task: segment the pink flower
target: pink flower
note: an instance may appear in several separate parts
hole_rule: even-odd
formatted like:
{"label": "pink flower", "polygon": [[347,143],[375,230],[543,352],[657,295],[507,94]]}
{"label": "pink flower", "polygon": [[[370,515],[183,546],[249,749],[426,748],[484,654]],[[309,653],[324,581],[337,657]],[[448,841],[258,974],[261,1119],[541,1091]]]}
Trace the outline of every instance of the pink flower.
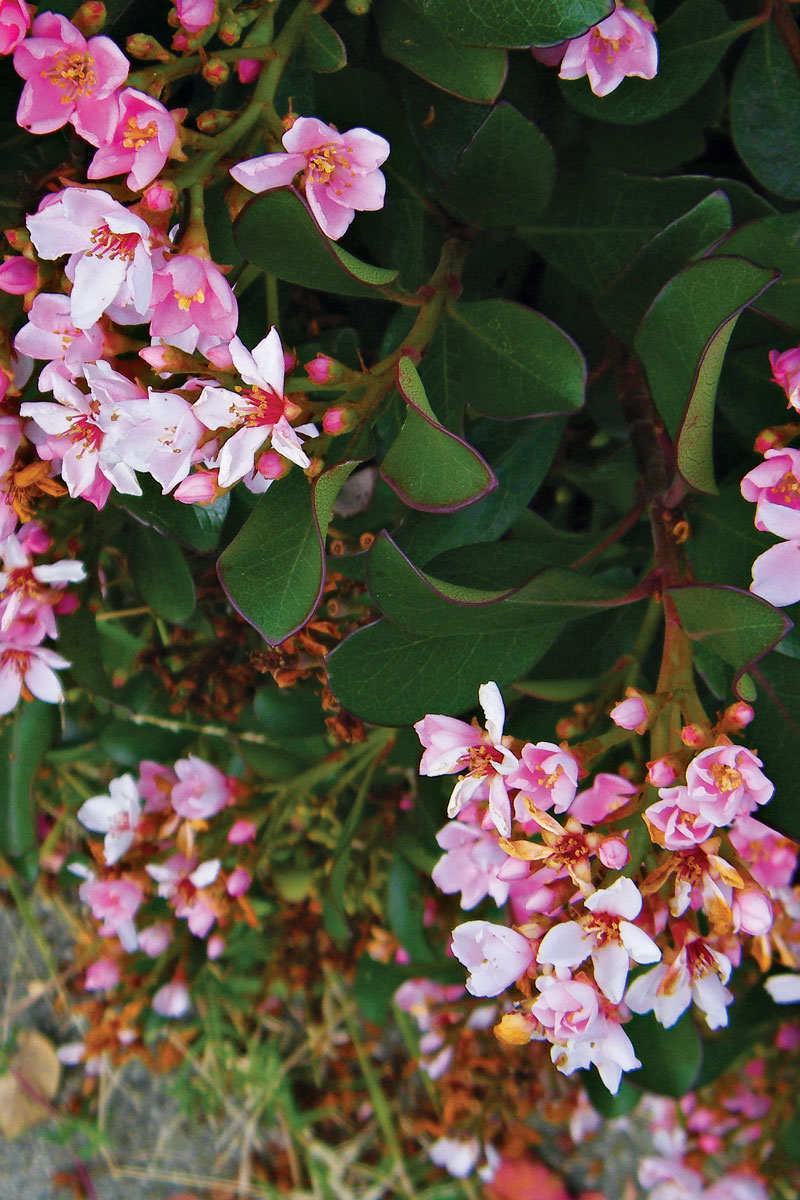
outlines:
{"label": "pink flower", "polygon": [[48,703],[59,703],[64,699],[60,682],[54,671],[68,667],[70,663],[55,652],[42,646],[0,642],[0,715],[10,712],[18,702],[24,685],[33,696]]}
{"label": "pink flower", "polygon": [[501,907],[508,897],[510,882],[499,879],[498,872],[510,859],[499,847],[495,836],[463,821],[454,821],[447,824],[437,835],[437,843],[445,852],[433,868],[432,877],[434,884],[445,894],[461,893],[461,906],[465,911],[473,908],[488,895]]}
{"label": "pink flower", "polygon": [[143,899],[143,892],[139,885],[128,879],[121,879],[102,881],[89,877],[79,888],[80,899],[89,906],[95,919],[101,923],[99,931],[101,936],[117,936],[124,949],[130,952],[136,949],[137,939],[133,919]]}
{"label": "pink flower", "polygon": [[234,868],[227,881],[226,888],[228,895],[234,898],[243,895],[248,891],[252,881],[252,877],[249,871],[241,865]]}
{"label": "pink flower", "polygon": [[120,976],[119,965],[111,958],[102,958],[90,964],[87,969],[84,981],[84,990],[89,991],[103,990],[113,987],[119,982]]}
{"label": "pink flower", "polygon": [[629,878],[621,877],[607,889],[595,892],[585,900],[585,907],[590,910],[591,916],[557,925],[548,930],[540,944],[537,956],[537,962],[555,966],[559,975],[581,963],[591,955],[596,983],[601,991],[614,1003],[621,1002],[627,980],[630,959],[639,964],[659,962],[662,953],[651,938],[633,922],[642,909],[642,898],[635,884]]}
{"label": "pink flower", "polygon": [[[0,290],[8,294],[23,295],[37,287],[38,271],[36,264],[29,259],[21,256],[12,256],[5,259],[0,266]],[[2,14],[0,10],[0,18]]]}
{"label": "pink flower", "polygon": [[742,932],[750,936],[761,937],[768,933],[774,922],[773,908],[768,898],[761,892],[752,888],[734,890],[731,901],[731,908],[733,919],[733,929],[735,933]]}
{"label": "pink flower", "polygon": [[591,1034],[597,1024],[599,1015],[598,993],[590,984],[570,979],[561,980],[553,976],[542,976],[535,981],[541,994],[531,1007],[532,1013],[546,1030],[549,1039],[555,1042],[568,1042],[575,1038],[583,1038]]}
{"label": "pink flower", "polygon": [[39,391],[52,390],[54,375],[60,374],[69,379],[73,379],[82,374],[84,363],[93,363],[104,356],[104,333],[96,323],[83,330],[78,329],[71,320],[71,298],[63,294],[39,293],[34,299],[28,314],[28,323],[22,327],[16,335],[14,343],[16,350],[33,358],[50,360],[39,376]]}
{"label": "pink flower", "polygon": [[520,793],[515,802],[515,812],[517,819],[524,822],[530,820],[530,814],[524,803],[524,799],[529,799],[539,808],[546,811],[553,807],[557,813],[566,811],[576,796],[579,771],[578,760],[567,751],[550,742],[527,743],[523,748],[521,755],[522,762],[507,777],[508,786],[519,788]]}
{"label": "pink flower", "polygon": [[219,270],[212,262],[193,255],[173,255],[153,279],[152,300],[151,334],[192,353],[201,333],[214,334],[218,339],[227,340],[234,336],[238,320],[238,307],[232,291]]}
{"label": "pink flower", "polygon": [[570,80],[588,76],[591,89],[597,95],[602,97],[613,91],[627,75],[648,79],[654,78],[658,69],[658,49],[651,22],[618,3],[615,11],[581,37],[569,41],[561,63],[560,78]]}
{"label": "pink flower", "polygon": [[133,844],[142,811],[141,800],[133,777],[129,773],[110,781],[109,794],[92,797],[82,805],[77,814],[78,820],[91,831],[105,833],[104,846],[105,863],[110,866],[119,861]]}
{"label": "pink flower", "polygon": [[159,988],[152,998],[152,1008],[158,1015],[172,1019],[180,1018],[188,1012],[191,1006],[190,994],[185,982],[174,978],[173,981]]}
{"label": "pink flower", "polygon": [[750,814],[757,806],[766,804],[774,793],[774,786],[760,770],[762,763],[753,752],[743,747],[728,744],[709,748],[697,755],[687,767],[686,778],[688,795],[687,806],[719,827],[730,824],[737,816]]}
{"label": "pink flower", "polygon": [[779,834],[751,816],[741,816],[733,823],[729,834],[732,845],[747,864],[754,879],[763,887],[769,889],[788,887],[797,868],[798,846],[789,839]]}
{"label": "pink flower", "polygon": [[228,833],[227,838],[228,842],[235,845],[244,844],[254,839],[257,832],[257,826],[253,821],[243,818],[239,818],[234,823]]}
{"label": "pink flower", "polygon": [[157,959],[170,944],[173,936],[170,927],[164,922],[157,922],[140,930],[138,937],[138,948],[149,957]]}
{"label": "pink flower", "polygon": [[763,553],[754,561],[752,570],[753,580],[750,589],[754,594],[774,605],[780,607],[793,604],[800,600],[800,538],[787,541],[780,542]]}
{"label": "pink flower", "polygon": [[177,135],[173,116],[154,98],[132,88],[126,88],[118,95],[119,111],[116,125],[110,136],[102,141],[87,170],[88,179],[98,179],[129,172],[126,182],[130,190],[140,190],[157,177],[166,162]]}
{"label": "pink flower", "polygon": [[[112,40],[106,37],[94,37],[87,41],[76,27],[62,15],[46,12],[34,18],[30,36],[18,45],[14,53],[14,68],[26,81],[17,111],[17,122],[32,133],[45,134],[60,128],[69,121],[80,135],[95,146],[106,139],[114,123],[115,107],[114,103],[105,103],[124,82],[130,69],[128,61]],[[99,118],[106,129],[98,128]]]}
{"label": "pink flower", "polygon": [[138,791],[145,802],[144,813],[167,811],[170,807],[170,795],[172,787],[178,779],[173,770],[152,760],[142,760],[139,767]]}
{"label": "pink flower", "polygon": [[200,439],[206,431],[195,414],[192,403],[179,394],[156,392],[149,388],[147,400],[147,414],[127,428],[124,443],[117,447],[127,466],[135,470],[146,471],[160,484],[165,495],[188,475]]}
{"label": "pink flower", "polygon": [[384,205],[385,181],[379,169],[391,149],[385,139],[365,128],[354,128],[343,134],[315,118],[299,117],[284,135],[282,141],[287,153],[274,153],[245,161],[230,169],[232,177],[248,190],[258,193],[290,185],[297,174],[303,174],[300,183],[312,212],[325,235],[337,241],[351,224],[356,210],[378,210]]}
{"label": "pink flower", "polygon": [[178,760],[175,764],[175,772],[179,781],[172,787],[171,798],[172,807],[177,814],[187,819],[198,820],[208,819],[223,810],[232,799],[233,789],[227,777],[215,767],[191,754],[187,759]]}
{"label": "pink flower", "polygon": [[527,938],[506,926],[493,924],[485,921],[471,921],[457,926],[452,932],[452,953],[470,972],[466,982],[467,989],[473,996],[495,996],[504,991],[525,973],[535,960],[534,950]]}
{"label": "pink flower", "polygon": [[579,793],[569,807],[570,814],[584,825],[593,825],[605,822],[608,817],[640,790],[638,785],[617,774],[600,772],[595,777],[590,788]]}
{"label": "pink flower", "polygon": [[625,1001],[632,1011],[640,1014],[653,1011],[657,1020],[667,1029],[674,1025],[693,1000],[704,1015],[710,1029],[720,1028],[728,1024],[727,1007],[733,999],[732,993],[724,986],[731,974],[732,964],[726,956],[713,948],[699,936],[691,934],[671,964],[660,963],[650,971],[638,977],[628,988]]}
{"label": "pink flower", "polygon": [[714,834],[716,826],[712,821],[689,808],[688,790],[683,786],[671,788],[662,788],[658,794],[663,798],[646,809],[643,815],[652,841],[668,850],[677,851],[687,850],[705,841]]}
{"label": "pink flower", "polygon": [[800,411],[800,346],[784,352],[771,351],[768,356],[773,372],[772,381],[784,389],[788,400],[788,406]]}
{"label": "pink flower", "polygon": [[755,525],[758,530],[772,532],[782,538],[793,539],[800,538],[800,451],[788,448],[783,450],[771,449],[766,451],[763,462],[748,473],[743,479],[741,485],[742,494],[746,500],[756,503]]}
{"label": "pink flower", "polygon": [[0,54],[6,55],[12,52],[24,39],[31,24],[31,13],[24,0],[0,0]]}
{"label": "pink flower", "polygon": [[215,0],[176,0],[176,8],[180,22],[184,29],[191,33],[196,33],[207,28],[216,17],[216,5]]}

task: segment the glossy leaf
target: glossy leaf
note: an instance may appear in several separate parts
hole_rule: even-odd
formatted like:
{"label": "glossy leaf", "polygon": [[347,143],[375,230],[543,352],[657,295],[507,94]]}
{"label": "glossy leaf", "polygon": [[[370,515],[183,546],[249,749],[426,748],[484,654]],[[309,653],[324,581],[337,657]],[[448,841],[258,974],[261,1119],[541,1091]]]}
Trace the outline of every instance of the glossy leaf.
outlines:
{"label": "glossy leaf", "polygon": [[409,0],[383,0],[376,13],[382,51],[385,55],[444,90],[464,99],[490,104],[500,92],[506,76],[506,53],[500,49],[466,46],[443,35],[437,27],[424,17],[417,6]]}
{"label": "glossy leaf", "polygon": [[156,615],[170,621],[178,622],[186,620],[194,612],[196,598],[193,579],[181,549],[173,542],[166,539],[145,526],[133,529],[128,552],[128,559],[133,581],[141,597]]}
{"label": "glossy leaf", "polygon": [[753,303],[752,308],[792,328],[800,327],[800,216],[796,213],[784,213],[740,226],[721,242],[717,250],[723,254],[737,255],[780,272],[780,279]]}
{"label": "glossy leaf", "polygon": [[634,1017],[625,1025],[625,1031],[633,1043],[637,1056],[642,1063],[642,1069],[627,1075],[628,1081],[658,1095],[681,1097],[691,1090],[700,1072],[703,1054],[702,1043],[691,1015],[688,1011],[675,1025],[668,1029],[661,1026],[652,1014]]}
{"label": "glossy leaf", "polygon": [[284,479],[277,481],[259,501],[242,528],[220,557],[218,571],[221,583],[235,608],[271,644],[278,644],[303,625],[316,608],[324,583],[324,538],[338,489],[356,465],[351,461],[328,469],[310,485],[300,469],[292,469]]}
{"label": "glossy leaf", "polygon": [[293,188],[278,188],[255,197],[245,207],[234,224],[234,238],[241,253],[248,261],[283,280],[309,288],[351,296],[381,297],[379,288],[397,279],[397,270],[379,268],[363,262],[325,236],[314,219],[306,203]]}
{"label": "glossy leaf", "polygon": [[488,493],[497,483],[494,473],[481,456],[462,439],[451,433],[438,423],[428,401],[416,368],[409,358],[402,358],[398,366],[398,387],[408,407],[403,427],[384,458],[381,470],[382,476],[406,504],[413,508],[431,512],[450,512],[465,507]]}
{"label": "glossy leaf", "polygon": [[715,191],[669,225],[641,248],[628,264],[595,298],[594,309],[624,341],[631,343],[644,313],[659,291],[675,273],[731,230],[732,217],[730,203],[723,191]]}
{"label": "glossy leaf", "polygon": [[737,151],[748,168],[765,187],[790,200],[800,200],[800,145],[796,136],[800,115],[800,79],[775,24],[768,21],[754,32],[737,67],[730,93],[731,130]]}
{"label": "glossy leaf", "polygon": [[755,529],[753,521],[754,506],[742,498],[738,484],[721,487],[718,496],[695,497],[690,512],[692,537],[687,549],[697,577],[708,583],[722,584],[747,589],[751,581],[753,561],[765,550],[764,535]]}
{"label": "glossy leaf", "polygon": [[444,207],[467,224],[486,227],[512,226],[531,219],[543,211],[550,198],[555,180],[555,157],[551,145],[537,127],[506,102],[493,109],[460,157],[454,171],[442,187],[439,198]]}
{"label": "glossy leaf", "polygon": [[717,655],[741,673],[771,650],[786,635],[792,623],[781,611],[750,593],[733,587],[696,585],[670,589],[668,594],[675,605],[681,625],[691,640]]}
{"label": "glossy leaf", "polygon": [[14,711],[4,718],[0,730],[0,851],[15,856],[22,856],[36,844],[32,787],[36,772],[55,732],[57,717],[57,707],[35,699],[27,702],[20,700]]}
{"label": "glossy leaf", "polygon": [[608,0],[498,0],[416,0],[418,8],[448,36],[473,44],[518,47],[553,44],[580,35],[614,10]]}
{"label": "glossy leaf", "polygon": [[343,69],[347,62],[346,49],[340,36],[319,13],[312,12],[308,19],[307,33],[304,44],[308,66],[315,72],[330,73]]}
{"label": "glossy leaf", "polygon": [[637,333],[634,346],[645,367],[653,399],[677,447],[677,464],[685,479],[699,491],[713,492],[715,488],[712,455],[712,437],[715,395],[724,356],[734,324],[740,313],[776,279],[775,273],[738,258],[711,257],[689,265],[665,285],[649,309]]}
{"label": "glossy leaf", "polygon": [[741,32],[740,26],[731,22],[720,0],[686,0],[658,27],[657,36],[659,56],[658,71],[654,79],[627,78],[613,93],[603,97],[594,95],[586,78],[572,81],[561,81],[562,94],[568,102],[586,116],[599,120],[623,124],[642,124],[656,119],[677,108],[701,88],[715,69],[731,43]]}
{"label": "glossy leaf", "polygon": [[172,496],[163,496],[157,484],[151,478],[143,476],[139,480],[143,493],[140,497],[124,495],[112,492],[113,501],[144,525],[149,526],[168,537],[199,552],[211,552],[217,547],[223,523],[228,511],[230,496],[226,494],[210,505],[186,505],[176,501]]}
{"label": "glossy leaf", "polygon": [[498,299],[449,305],[443,332],[450,387],[461,391],[470,406],[477,411],[497,419],[513,419],[576,410],[583,405],[586,376],[585,362],[576,344],[560,329],[545,317],[522,305]]}

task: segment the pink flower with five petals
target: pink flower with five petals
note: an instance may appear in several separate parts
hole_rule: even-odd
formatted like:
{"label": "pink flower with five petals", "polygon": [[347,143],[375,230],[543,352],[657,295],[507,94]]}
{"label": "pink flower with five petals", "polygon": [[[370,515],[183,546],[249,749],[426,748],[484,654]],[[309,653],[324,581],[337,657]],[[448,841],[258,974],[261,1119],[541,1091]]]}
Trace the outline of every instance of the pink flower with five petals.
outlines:
{"label": "pink flower with five petals", "polygon": [[587,76],[592,90],[597,96],[603,97],[616,89],[626,76],[635,76],[646,79],[654,78],[658,69],[658,48],[653,29],[653,23],[618,2],[615,11],[581,37],[569,41],[561,63],[559,78],[572,80]]}

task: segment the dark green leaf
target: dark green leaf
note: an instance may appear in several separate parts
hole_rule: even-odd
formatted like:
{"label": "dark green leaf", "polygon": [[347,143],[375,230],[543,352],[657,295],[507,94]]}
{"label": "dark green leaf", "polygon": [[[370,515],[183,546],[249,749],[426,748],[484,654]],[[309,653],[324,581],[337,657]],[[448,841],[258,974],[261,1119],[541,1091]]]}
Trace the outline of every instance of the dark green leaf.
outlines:
{"label": "dark green leaf", "polygon": [[180,543],[200,552],[212,552],[217,546],[223,522],[228,511],[230,496],[226,494],[210,505],[187,505],[175,500],[172,496],[163,496],[154,480],[143,476],[139,481],[142,488],[142,497],[111,493],[115,503],[144,525],[149,526]]}
{"label": "dark green leaf", "polygon": [[451,433],[438,423],[428,401],[416,368],[409,358],[402,358],[398,365],[398,387],[408,406],[403,427],[384,458],[381,470],[382,476],[406,504],[413,508],[433,512],[452,512],[469,505],[496,487],[497,481],[491,469],[481,456],[462,439]]}
{"label": "dark green leaf", "polygon": [[489,103],[495,99],[502,88],[506,73],[506,55],[504,50],[463,45],[443,35],[436,26],[426,19],[410,0],[383,0],[376,12],[382,50],[384,54],[446,91],[467,100]]}
{"label": "dark green leaf", "polygon": [[0,734],[0,849],[3,853],[15,856],[23,855],[35,845],[34,807],[32,789],[36,771],[54,735],[57,713],[54,705],[35,699],[28,702],[20,701],[14,711],[3,719]]}
{"label": "dark green leaf", "polygon": [[707,196],[689,211],[670,224],[638,252],[627,266],[595,297],[594,309],[624,341],[630,343],[646,310],[658,292],[676,272],[730,231],[732,217],[730,203],[723,192],[716,191]]}
{"label": "dark green leaf", "polygon": [[580,1074],[592,1105],[599,1114],[609,1120],[624,1116],[635,1108],[641,1099],[641,1092],[623,1076],[616,1094],[610,1093],[602,1081],[595,1067]]}
{"label": "dark green leaf", "polygon": [[313,691],[307,688],[280,688],[272,682],[256,691],[252,708],[260,726],[267,734],[289,739],[326,732],[321,707],[320,697]]}
{"label": "dark green leaf", "polygon": [[513,419],[576,410],[583,405],[586,369],[580,350],[564,332],[546,318],[523,305],[497,299],[448,305],[443,332],[445,360],[449,368],[450,385],[461,392],[470,407],[496,419]]}
{"label": "dark green leaf", "polygon": [[692,526],[692,536],[687,549],[697,577],[709,583],[725,584],[746,589],[750,585],[752,563],[765,549],[764,536],[755,529],[753,522],[754,506],[743,499],[738,484],[721,488],[718,496],[695,497],[688,515]]}
{"label": "dark green leaf", "polygon": [[711,444],[716,390],[725,352],[735,321],[746,306],[775,280],[775,273],[738,258],[711,257],[689,265],[665,285],[649,309],[635,337],[636,350],[644,365],[653,398],[671,436],[677,441],[677,464],[685,479],[699,491],[715,491]]}
{"label": "dark green leaf", "polygon": [[793,328],[800,326],[800,213],[784,213],[746,224],[733,231],[718,247],[720,253],[737,255],[780,272],[782,277],[753,303],[753,308]]}
{"label": "dark green leaf", "polygon": [[157,616],[173,622],[185,621],[194,611],[196,599],[193,579],[181,549],[176,543],[165,538],[146,526],[138,526],[132,529],[128,551],[128,560],[133,581],[141,597]]}
{"label": "dark green leaf", "polygon": [[518,47],[551,44],[579,36],[614,10],[608,0],[416,0],[418,8],[448,36],[473,44]]}
{"label": "dark green leaf", "polygon": [[325,236],[314,219],[305,201],[291,188],[278,188],[255,197],[245,206],[234,225],[234,238],[241,253],[250,262],[277,277],[305,287],[352,296],[380,297],[379,288],[397,279],[398,271],[376,267],[359,260]]}
{"label": "dark green leaf", "polygon": [[625,1031],[633,1043],[635,1051],[643,1067],[627,1077],[632,1083],[658,1095],[681,1097],[691,1090],[700,1072],[703,1054],[702,1043],[690,1013],[686,1013],[675,1025],[666,1030],[652,1015],[635,1016],[625,1025]]}
{"label": "dark green leaf", "polygon": [[656,77],[651,80],[629,77],[612,93],[601,98],[593,94],[586,78],[573,81],[561,81],[562,93],[566,100],[586,116],[619,124],[640,124],[654,120],[677,108],[697,92],[710,76],[733,40],[742,32],[740,26],[729,21],[724,5],[718,0],[685,0],[658,28],[659,65]]}
{"label": "dark green leaf", "polygon": [[70,677],[82,688],[96,696],[111,696],[113,689],[106,673],[100,647],[100,635],[95,616],[83,602],[74,613],[59,619],[59,649],[70,662]]}
{"label": "dark green leaf", "polygon": [[220,557],[218,571],[221,582],[233,605],[262,635],[270,644],[278,644],[303,625],[316,608],[324,583],[324,538],[338,490],[356,464],[347,462],[328,469],[316,479],[311,487],[301,471],[295,468],[283,479],[277,481],[259,501],[242,528]]}
{"label": "dark green leaf", "polygon": [[681,625],[691,640],[717,655],[741,673],[775,646],[787,633],[792,623],[781,611],[747,591],[715,585],[694,585],[669,590],[668,594],[675,605]]}
{"label": "dark green leaf", "polygon": [[549,142],[537,128],[508,103],[500,103],[489,115],[460,157],[453,173],[445,183],[440,193],[441,204],[467,224],[490,227],[512,226],[537,216],[548,204],[555,180],[555,156]]}
{"label": "dark green leaf", "polygon": [[364,1017],[375,1025],[384,1026],[389,1018],[393,997],[399,986],[410,977],[406,967],[395,963],[385,964],[377,961],[364,953],[358,960],[353,985],[353,995]]}
{"label": "dark green leaf", "polygon": [[738,65],[731,89],[731,129],[735,145],[746,166],[765,187],[788,199],[800,200],[800,145],[796,136],[800,114],[800,79],[775,24],[767,20],[753,35]]}
{"label": "dark green leaf", "polygon": [[311,13],[308,19],[307,33],[304,44],[308,66],[315,72],[328,73],[339,71],[346,66],[347,58],[345,46],[339,34],[317,13]]}

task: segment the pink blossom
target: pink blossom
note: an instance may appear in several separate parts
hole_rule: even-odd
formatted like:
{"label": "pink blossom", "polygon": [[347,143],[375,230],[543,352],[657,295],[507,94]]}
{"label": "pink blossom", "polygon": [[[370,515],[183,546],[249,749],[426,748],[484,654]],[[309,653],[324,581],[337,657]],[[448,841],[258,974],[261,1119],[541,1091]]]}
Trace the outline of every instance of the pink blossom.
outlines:
{"label": "pink blossom", "polygon": [[112,40],[106,37],[94,37],[87,41],[76,27],[62,15],[46,12],[34,18],[30,36],[18,45],[14,53],[14,68],[26,81],[17,111],[17,122],[32,133],[45,134],[60,128],[69,120],[79,134],[95,146],[105,139],[97,125],[100,114],[104,114],[106,131],[113,127],[115,108],[114,103],[105,103],[124,82],[130,69],[128,61]]}
{"label": "pink blossom", "polygon": [[196,33],[207,28],[216,17],[216,0],[175,0],[176,8],[180,22],[184,29],[191,33]]}
{"label": "pink blossom", "polygon": [[177,781],[177,776],[173,770],[152,760],[141,760],[139,767],[138,791],[145,802],[144,813],[160,812],[168,810],[170,806],[170,795],[172,787]]}
{"label": "pink blossom", "polygon": [[224,952],[226,944],[224,939],[217,933],[208,938],[206,949],[207,956],[209,960],[213,961],[219,958]]}
{"label": "pink blossom", "polygon": [[583,1038],[592,1033],[597,1024],[599,1015],[598,993],[590,984],[570,979],[559,979],[555,976],[540,976],[535,983],[541,994],[532,1006],[531,1011],[548,1033],[548,1038],[555,1042],[567,1042],[575,1038]]}
{"label": "pink blossom", "polygon": [[780,542],[765,551],[754,561],[752,570],[753,580],[750,589],[754,594],[774,605],[781,607],[794,604],[800,599],[800,538]]}
{"label": "pink blossom", "polygon": [[230,169],[232,177],[248,190],[258,193],[290,185],[298,174],[310,208],[324,234],[337,241],[351,224],[356,210],[378,210],[384,205],[385,179],[379,168],[389,154],[390,147],[385,139],[365,128],[354,128],[343,134],[315,118],[299,117],[282,138],[286,153],[273,153],[245,161]]}
{"label": "pink blossom", "polygon": [[600,772],[595,777],[590,788],[579,793],[569,807],[570,814],[584,825],[594,825],[604,823],[609,816],[622,806],[640,790],[638,785],[617,774]]}
{"label": "pink blossom", "polygon": [[137,939],[133,918],[144,898],[141,887],[136,883],[127,879],[105,880],[96,880],[90,877],[79,888],[80,899],[89,906],[95,919],[101,923],[99,931],[101,936],[117,936],[124,949],[130,952],[136,949]]}
{"label": "pink blossom", "polygon": [[779,834],[751,816],[739,816],[731,827],[729,836],[733,846],[747,864],[754,879],[765,889],[782,888],[789,885],[797,868],[798,850],[796,843]]}
{"label": "pink blossom", "polygon": [[534,951],[527,938],[506,926],[493,924],[485,921],[471,921],[457,926],[452,932],[452,950],[454,955],[470,972],[466,982],[467,989],[473,996],[497,996],[524,974],[534,961]]}
{"label": "pink blossom", "polygon": [[607,889],[595,892],[584,901],[590,915],[579,920],[562,923],[549,929],[542,940],[537,953],[537,962],[555,966],[559,975],[581,963],[591,955],[596,983],[601,990],[614,1004],[621,1001],[627,980],[630,959],[637,963],[647,964],[659,961],[662,953],[651,938],[632,922],[641,912],[642,898],[635,884],[629,878],[621,877]]}
{"label": "pink blossom", "polygon": [[747,888],[734,891],[731,900],[731,907],[734,932],[759,937],[766,935],[772,927],[774,920],[772,904],[764,894],[756,889]]}
{"label": "pink blossom", "polygon": [[13,533],[0,542],[0,556],[2,563],[0,574],[0,632],[14,640],[12,625],[19,635],[24,628],[26,643],[37,644],[46,636],[55,638],[57,634],[54,612],[63,596],[63,590],[68,584],[82,581],[85,577],[84,564],[72,559],[47,564],[33,565],[33,556],[49,549],[49,539],[42,529],[33,522],[28,522],[17,535]]}
{"label": "pink blossom", "polygon": [[757,806],[766,804],[774,793],[774,786],[761,771],[762,761],[749,749],[729,744],[704,749],[690,763],[686,771],[687,795],[687,807],[718,826],[729,825],[737,816],[750,814]]}
{"label": "pink blossom", "polygon": [[85,362],[93,363],[103,357],[105,336],[96,323],[81,331],[71,321],[71,298],[63,294],[39,293],[34,299],[28,314],[28,323],[22,327],[16,335],[14,343],[16,350],[33,358],[50,360],[39,376],[39,391],[52,390],[54,374],[60,374],[69,379],[82,375]]}
{"label": "pink blossom", "polygon": [[138,471],[146,471],[160,484],[165,495],[188,475],[200,439],[205,435],[205,429],[195,414],[192,403],[179,394],[158,392],[148,388],[146,408],[137,409],[142,415],[126,429],[124,443],[117,443],[117,449],[127,466]]}
{"label": "pink blossom", "polygon": [[213,334],[219,340],[228,340],[234,337],[238,320],[238,307],[232,291],[219,269],[211,262],[192,254],[184,255],[178,254],[169,259],[153,278],[152,299],[151,334],[192,353],[196,347],[200,333]]}
{"label": "pink blossom", "polygon": [[89,991],[103,990],[113,987],[119,982],[120,976],[119,966],[115,960],[108,958],[102,958],[90,964],[84,978],[84,990]]}
{"label": "pink blossom", "polygon": [[488,895],[501,907],[508,897],[509,883],[499,878],[498,872],[510,859],[499,847],[495,836],[463,821],[454,821],[448,823],[437,835],[437,843],[445,852],[433,868],[432,877],[434,883],[445,895],[461,891],[461,906],[465,911],[473,908]]}
{"label": "pink blossom", "polygon": [[724,986],[731,974],[732,964],[726,956],[696,935],[689,935],[671,964],[660,963],[650,971],[639,976],[628,988],[624,1001],[632,1011],[640,1014],[653,1011],[658,1022],[668,1029],[675,1024],[693,1001],[704,1014],[710,1030],[728,1025],[727,1007],[733,999],[732,993]]}
{"label": "pink blossom", "polygon": [[232,799],[233,790],[229,779],[215,767],[191,754],[187,759],[178,760],[175,764],[175,771],[178,781],[172,788],[171,797],[172,807],[178,815],[190,820],[202,820],[210,818],[224,809]]}
{"label": "pink blossom", "polygon": [[647,708],[640,696],[632,695],[628,699],[618,702],[611,710],[609,715],[611,720],[620,728],[641,733],[645,732],[649,718]]}
{"label": "pink blossom", "polygon": [[613,91],[627,75],[648,79],[654,78],[658,69],[658,46],[654,35],[652,22],[617,3],[615,11],[581,37],[569,41],[561,63],[560,78],[570,80],[588,76],[590,86],[595,95],[603,97]]}
{"label": "pink blossom", "polygon": [[571,753],[550,742],[527,743],[522,749],[521,762],[507,777],[508,786],[519,788],[520,792],[515,801],[515,813],[518,820],[525,821],[530,820],[530,814],[524,803],[525,798],[531,801],[544,812],[552,808],[559,813],[566,811],[575,798],[580,767],[577,760]]}
{"label": "pink blossom", "polygon": [[142,811],[141,800],[133,777],[129,773],[110,781],[108,794],[95,796],[84,802],[77,814],[78,820],[91,831],[105,833],[104,846],[104,856],[106,864],[111,866],[124,856],[133,844]]}
{"label": "pink blossom", "polygon": [[150,958],[158,958],[170,944],[173,936],[170,926],[164,922],[157,922],[139,931],[138,940],[138,948]]}
{"label": "pink blossom", "polygon": [[[38,278],[38,270],[36,264],[29,259],[21,256],[9,256],[0,265],[0,290],[8,294],[23,295],[31,291],[36,287]],[[0,9],[0,19],[3,13]]]}
{"label": "pink blossom", "polygon": [[159,175],[166,162],[177,135],[174,118],[158,100],[132,88],[124,88],[118,96],[119,111],[116,124],[109,137],[103,139],[87,170],[88,179],[98,179],[129,172],[125,183],[132,190],[141,190]]}
{"label": "pink blossom", "polygon": [[252,821],[245,818],[239,818],[234,823],[228,833],[227,840],[232,844],[238,845],[247,843],[255,838],[257,831],[257,825]]}
{"label": "pink blossom", "polygon": [[41,646],[9,642],[0,644],[0,715],[10,712],[18,702],[24,685],[33,696],[48,703],[60,703],[63,699],[63,691],[55,671],[70,666],[69,662],[53,651]]}
{"label": "pink blossom", "polygon": [[237,897],[243,895],[248,891],[252,881],[252,877],[249,871],[244,867],[240,865],[233,870],[228,878],[226,886],[226,890],[231,897]]}
{"label": "pink blossom", "polygon": [[169,983],[164,985],[156,991],[152,999],[151,1006],[158,1015],[172,1019],[180,1018],[188,1012],[191,1006],[190,994],[186,983],[178,979],[174,979]]}
{"label": "pink blossom", "polygon": [[178,484],[173,493],[173,498],[185,504],[196,504],[205,505],[213,503],[221,493],[218,483],[218,471],[201,471],[190,474]]}
{"label": "pink blossom", "polygon": [[741,491],[745,499],[756,504],[755,524],[757,529],[770,532],[787,539],[800,539],[800,451],[788,448],[783,450],[771,449],[766,451],[763,462],[748,473],[741,482]]}
{"label": "pink blossom", "polygon": [[24,39],[31,24],[31,12],[24,0],[0,0],[0,54],[5,55],[10,54]]}
{"label": "pink blossom", "polygon": [[712,821],[696,812],[689,810],[688,789],[681,786],[671,788],[662,788],[658,794],[663,798],[646,809],[643,815],[652,840],[667,849],[674,851],[688,850],[712,837],[716,827]]}
{"label": "pink blossom", "polygon": [[788,406],[800,411],[800,346],[781,353],[774,351],[769,352],[769,359],[773,372],[772,381],[784,389],[788,402]]}

